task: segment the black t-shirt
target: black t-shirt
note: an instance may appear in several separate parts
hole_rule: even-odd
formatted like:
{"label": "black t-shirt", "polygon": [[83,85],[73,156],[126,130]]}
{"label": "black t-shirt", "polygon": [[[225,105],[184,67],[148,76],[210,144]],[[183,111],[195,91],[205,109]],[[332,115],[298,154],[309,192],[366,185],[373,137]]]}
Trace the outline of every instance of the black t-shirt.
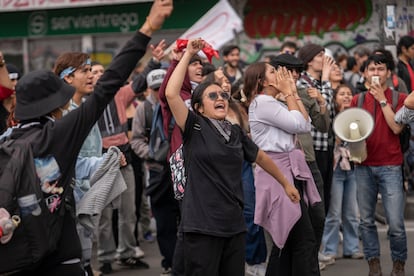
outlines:
{"label": "black t-shirt", "polygon": [[243,160],[254,162],[258,152],[258,147],[237,124],[232,126],[230,140],[228,144],[209,119],[189,112],[183,136],[184,144],[184,156],[188,173],[186,189],[182,204],[182,214],[181,227],[184,232],[195,232],[222,237],[228,237],[246,231],[246,227],[243,212],[243,205],[242,170]]}

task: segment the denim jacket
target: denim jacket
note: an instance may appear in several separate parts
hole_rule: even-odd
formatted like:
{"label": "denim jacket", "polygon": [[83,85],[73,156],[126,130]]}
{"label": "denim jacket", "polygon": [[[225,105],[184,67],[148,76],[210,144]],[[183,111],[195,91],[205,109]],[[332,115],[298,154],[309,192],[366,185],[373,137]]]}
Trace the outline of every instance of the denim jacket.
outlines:
{"label": "denim jacket", "polygon": [[[75,172],[76,178],[76,185],[74,189],[75,200],[77,201],[82,198],[85,192],[89,190],[90,186],[89,179],[92,174],[99,166],[102,160],[102,140],[99,128],[97,124],[95,124],[88,135],[83,144],[77,159]],[[80,107],[71,99],[69,110],[71,111]]]}

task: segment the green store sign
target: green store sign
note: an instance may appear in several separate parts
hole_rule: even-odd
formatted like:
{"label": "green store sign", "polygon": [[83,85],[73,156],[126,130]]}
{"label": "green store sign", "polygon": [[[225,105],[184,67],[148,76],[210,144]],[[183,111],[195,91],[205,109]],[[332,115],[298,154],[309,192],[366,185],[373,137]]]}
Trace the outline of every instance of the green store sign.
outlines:
{"label": "green store sign", "polygon": [[[145,3],[123,5],[111,5],[66,9],[54,10],[15,12],[0,13],[0,26],[7,26],[7,28],[0,28],[0,38],[35,37],[90,34],[109,33],[125,33],[132,32],[138,29],[145,21],[152,4],[150,1]],[[190,27],[212,7],[218,0],[191,1],[189,0],[182,1],[174,1],[174,10],[172,16],[166,20],[163,29],[186,29]]]}

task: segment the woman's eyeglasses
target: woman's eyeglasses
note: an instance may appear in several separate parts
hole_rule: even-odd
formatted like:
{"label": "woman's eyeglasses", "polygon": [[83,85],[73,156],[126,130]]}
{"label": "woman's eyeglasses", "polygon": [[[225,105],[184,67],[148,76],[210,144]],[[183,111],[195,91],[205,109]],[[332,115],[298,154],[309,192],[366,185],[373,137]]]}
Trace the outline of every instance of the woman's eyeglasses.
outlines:
{"label": "woman's eyeglasses", "polygon": [[213,101],[217,100],[219,95],[220,95],[220,97],[224,100],[229,100],[230,98],[230,94],[226,92],[222,91],[223,92],[209,92],[207,95],[209,99]]}

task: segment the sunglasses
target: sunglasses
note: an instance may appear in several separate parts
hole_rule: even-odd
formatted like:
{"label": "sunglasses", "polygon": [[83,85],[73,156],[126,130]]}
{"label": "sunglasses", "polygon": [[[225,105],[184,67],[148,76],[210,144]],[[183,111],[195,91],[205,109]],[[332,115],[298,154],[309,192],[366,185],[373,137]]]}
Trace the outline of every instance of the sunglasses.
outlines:
{"label": "sunglasses", "polygon": [[224,100],[229,100],[230,98],[230,94],[226,92],[222,91],[220,92],[209,92],[207,95],[209,99],[213,101],[217,100],[219,95],[220,95],[220,97]]}

